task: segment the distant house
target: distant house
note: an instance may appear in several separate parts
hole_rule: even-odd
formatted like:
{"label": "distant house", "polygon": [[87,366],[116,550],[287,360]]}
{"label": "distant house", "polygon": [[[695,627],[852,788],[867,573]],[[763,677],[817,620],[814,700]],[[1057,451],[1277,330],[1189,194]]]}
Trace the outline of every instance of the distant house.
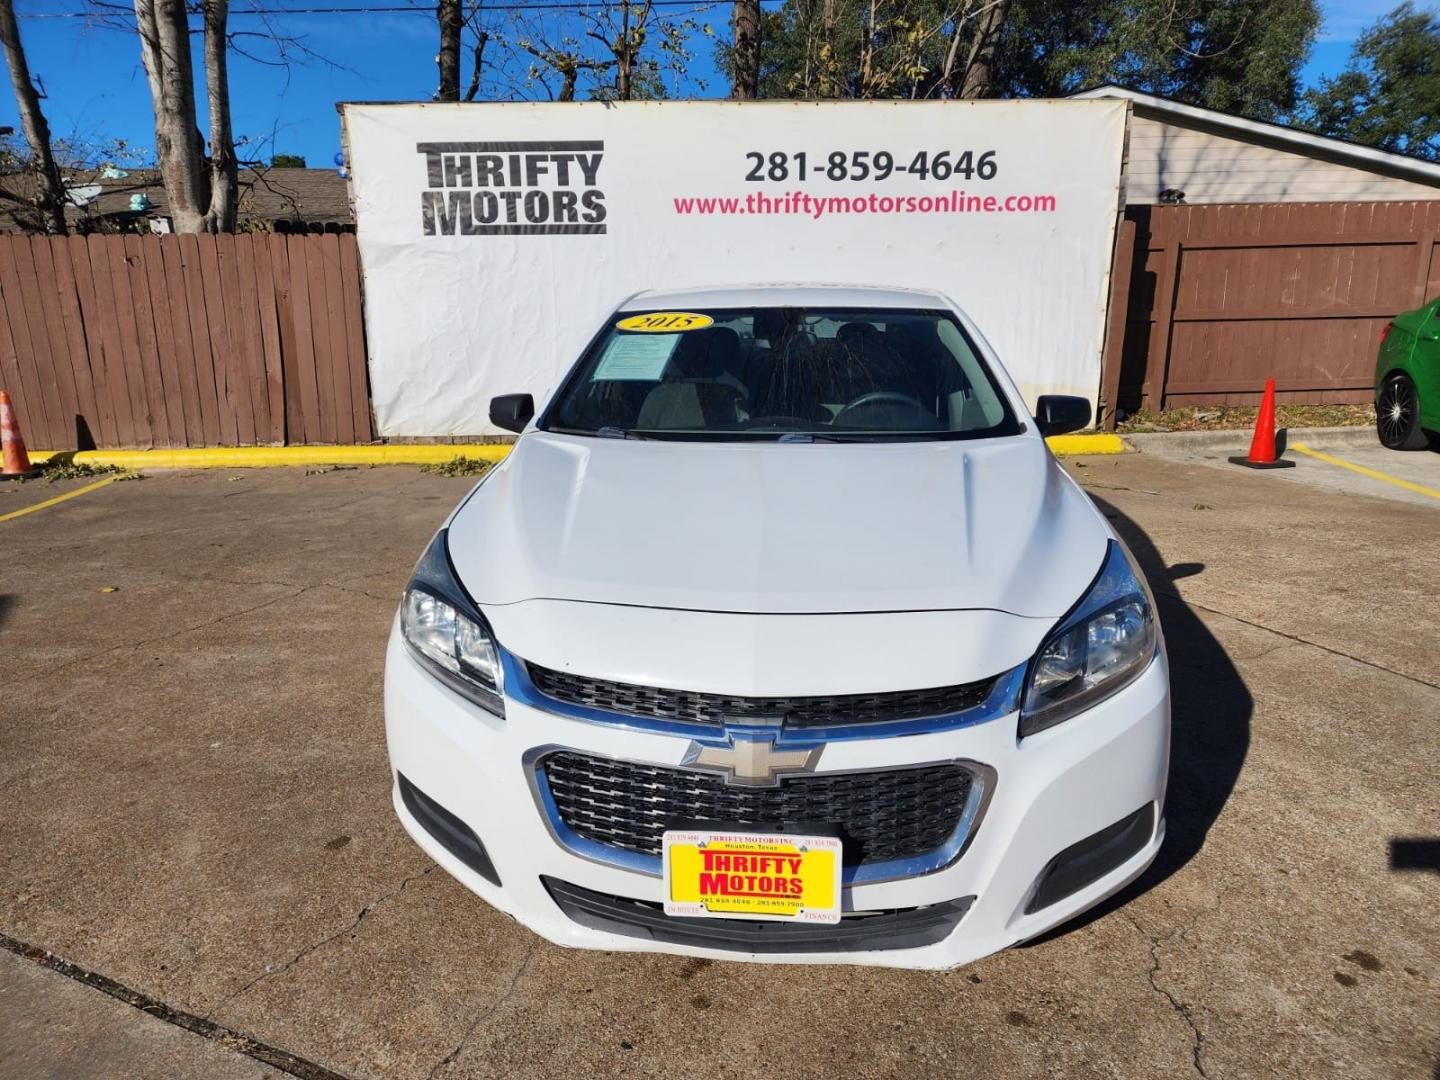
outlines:
{"label": "distant house", "polygon": [[1111,85],[1073,95],[1078,98],[1117,98],[1131,102],[1125,200],[1128,205],[1165,204],[1365,202],[1440,199],[1440,165],[1274,124],[1259,122]]}
{"label": "distant house", "polygon": [[[238,224],[241,230],[257,229],[282,233],[354,232],[354,219],[348,196],[347,180],[332,169],[274,168],[264,170],[244,169],[239,176]],[[157,170],[128,170],[107,169],[65,176],[68,195],[67,218],[73,232],[169,232],[168,201]],[[7,193],[23,198],[29,194],[31,178],[26,175],[0,179],[0,232],[32,232],[26,208],[2,196]]]}

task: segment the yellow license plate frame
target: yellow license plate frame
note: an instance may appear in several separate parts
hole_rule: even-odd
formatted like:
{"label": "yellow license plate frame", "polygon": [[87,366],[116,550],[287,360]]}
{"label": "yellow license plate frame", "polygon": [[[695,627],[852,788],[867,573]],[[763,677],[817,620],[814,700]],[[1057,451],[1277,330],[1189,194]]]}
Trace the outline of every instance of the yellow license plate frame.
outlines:
{"label": "yellow license plate frame", "polygon": [[664,911],[670,916],[764,920],[834,924],[840,921],[842,894],[842,844],[836,837],[713,830],[668,830],[663,836]]}

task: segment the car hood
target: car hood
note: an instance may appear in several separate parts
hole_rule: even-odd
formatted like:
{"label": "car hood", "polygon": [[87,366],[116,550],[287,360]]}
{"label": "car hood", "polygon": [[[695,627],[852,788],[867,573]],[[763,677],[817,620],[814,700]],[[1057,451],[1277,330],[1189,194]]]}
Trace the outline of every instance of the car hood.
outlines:
{"label": "car hood", "polygon": [[448,540],[451,559],[464,586],[481,607],[551,599],[702,611],[783,614],[989,609],[1023,616],[1057,618],[1068,610],[1099,571],[1110,532],[1103,519],[1035,436],[966,441],[851,444],[723,443],[607,439],[529,432],[451,518]]}

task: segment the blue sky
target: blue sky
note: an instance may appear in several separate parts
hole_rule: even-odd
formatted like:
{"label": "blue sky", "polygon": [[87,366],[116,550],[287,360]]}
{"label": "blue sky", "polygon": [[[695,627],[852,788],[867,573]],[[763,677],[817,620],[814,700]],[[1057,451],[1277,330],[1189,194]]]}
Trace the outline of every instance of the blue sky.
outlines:
{"label": "blue sky", "polygon": [[[328,166],[339,146],[338,100],[429,99],[436,85],[434,0],[382,0],[385,5],[415,4],[415,13],[368,15],[288,15],[279,20],[280,27],[332,61],[335,67],[313,61],[281,70],[235,56],[231,59],[232,110],[235,133],[252,141],[240,156],[269,158],[275,152],[303,154],[311,166]],[[44,104],[54,136],[101,144],[117,138],[147,150],[153,143],[153,120],[136,35],[74,19],[33,17],[83,9],[83,0],[17,0],[16,8],[32,70],[43,82],[48,97]],[[1399,0],[1322,0],[1325,21],[1305,73],[1308,80],[1342,69],[1356,35]],[[704,96],[722,95],[727,88],[712,67],[709,42],[697,40],[693,74],[707,84]],[[358,6],[368,0],[271,0],[266,6]],[[0,124],[17,124],[13,96],[0,93]],[[723,33],[729,5],[721,3],[708,16]],[[232,16],[232,29],[260,29],[257,18]],[[237,13],[247,5],[231,3]],[[468,55],[463,69],[468,80]]]}

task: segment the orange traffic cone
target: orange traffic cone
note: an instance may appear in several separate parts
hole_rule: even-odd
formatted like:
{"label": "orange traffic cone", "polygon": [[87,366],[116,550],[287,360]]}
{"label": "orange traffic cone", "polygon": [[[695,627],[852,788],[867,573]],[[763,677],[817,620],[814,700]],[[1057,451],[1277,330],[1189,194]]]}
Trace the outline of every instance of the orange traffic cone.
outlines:
{"label": "orange traffic cone", "polygon": [[1233,456],[1227,460],[1233,463],[1256,469],[1268,469],[1294,467],[1294,461],[1277,457],[1276,448],[1275,415],[1275,379],[1269,378],[1266,383],[1248,456],[1244,457]]}
{"label": "orange traffic cone", "polygon": [[0,479],[27,479],[41,475],[41,470],[31,466],[9,394],[0,389],[0,448],[3,452],[3,465],[0,469]]}

